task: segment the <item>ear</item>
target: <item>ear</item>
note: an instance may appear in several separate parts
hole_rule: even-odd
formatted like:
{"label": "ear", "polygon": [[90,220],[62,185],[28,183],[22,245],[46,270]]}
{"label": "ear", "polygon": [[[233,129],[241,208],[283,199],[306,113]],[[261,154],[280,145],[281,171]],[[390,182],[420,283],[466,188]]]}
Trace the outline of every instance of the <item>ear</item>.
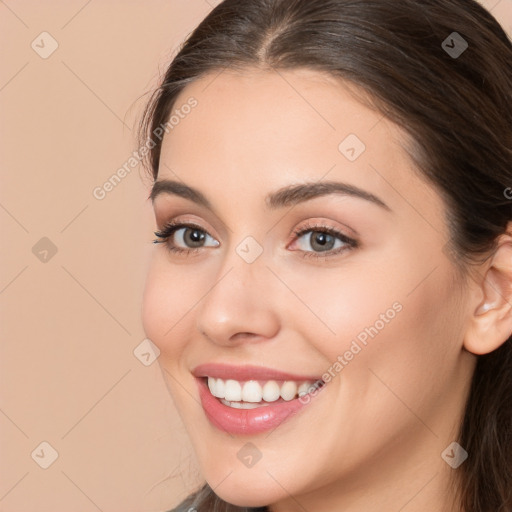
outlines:
{"label": "ear", "polygon": [[472,315],[464,341],[464,348],[473,354],[480,355],[489,353],[500,347],[509,337],[512,333],[512,238],[509,233],[498,236],[497,247],[490,261],[485,264],[485,272],[476,288],[477,298],[477,305]]}

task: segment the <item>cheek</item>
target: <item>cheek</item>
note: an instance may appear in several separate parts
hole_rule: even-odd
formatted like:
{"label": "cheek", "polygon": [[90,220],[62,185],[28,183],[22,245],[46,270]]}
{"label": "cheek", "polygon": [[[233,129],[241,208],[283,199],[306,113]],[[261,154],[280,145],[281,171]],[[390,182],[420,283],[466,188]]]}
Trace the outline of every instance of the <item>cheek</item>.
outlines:
{"label": "cheek", "polygon": [[[383,413],[388,409],[405,409],[393,393],[403,397],[408,404],[431,407],[434,399],[448,383],[446,378],[451,367],[455,365],[458,352],[457,341],[460,337],[462,326],[457,319],[458,309],[454,299],[451,268],[440,261],[435,273],[429,274],[437,264],[431,260],[410,267],[390,257],[391,265],[366,265],[351,263],[337,269],[313,269],[306,275],[283,269],[283,278],[302,300],[303,306],[297,304],[292,322],[323,357],[326,363],[324,380],[339,388],[345,403],[366,403],[366,411],[379,411]],[[432,385],[433,371],[443,377]],[[423,392],[428,388],[432,393]]]}
{"label": "cheek", "polygon": [[288,311],[292,330],[296,330],[324,356],[324,360],[334,364],[346,351],[348,360],[355,359],[355,353],[360,357],[373,339],[382,336],[403,312],[402,297],[399,283],[390,279],[382,280],[388,274],[354,261],[329,268],[311,267],[306,271],[302,268],[295,269],[291,266],[279,270],[279,274],[296,297],[291,296],[289,292],[287,298],[283,295],[275,306],[283,310],[282,304],[287,302],[290,306]]}
{"label": "cheek", "polygon": [[[368,251],[364,256],[341,261],[338,267],[311,267],[304,271],[304,263],[281,265],[275,270],[295,296],[283,293],[275,305],[284,313],[283,303],[289,303],[287,314],[304,335],[322,353],[332,362],[341,354],[353,347],[353,353],[358,351],[355,341],[361,346],[360,357],[370,346],[383,345],[390,351],[405,349],[421,355],[422,349],[429,350],[419,340],[433,335],[438,338],[454,323],[452,316],[455,308],[453,303],[452,268],[441,258],[432,252],[431,257],[423,258],[405,252],[405,248],[389,245],[374,255]],[[418,248],[419,253],[427,248]]]}
{"label": "cheek", "polygon": [[183,330],[200,295],[199,291],[195,291],[194,282],[183,272],[178,269],[171,269],[169,265],[160,254],[155,254],[146,279],[142,303],[142,322],[145,334],[160,350],[162,360],[175,359],[185,346],[187,338]]}
{"label": "cheek", "polygon": [[[339,439],[351,439],[349,444],[340,443],[340,450],[324,451],[348,467],[367,457],[369,461],[376,451],[384,450],[390,439],[400,443],[414,442],[416,434],[429,434],[424,425],[418,418],[422,418],[436,430],[434,416],[444,406],[440,400],[450,388],[450,368],[456,364],[457,350],[457,331],[461,326],[456,319],[457,308],[450,285],[451,275],[448,268],[439,267],[432,279],[425,279],[420,286],[414,288],[431,269],[413,268],[389,273],[383,270],[379,273],[348,271],[336,279],[331,276],[336,272],[308,274],[307,285],[304,278],[290,281],[290,286],[322,321],[309,311],[295,312],[295,320],[305,338],[309,340],[328,363],[325,369],[333,400],[329,407],[329,417]],[[334,330],[332,334],[325,325]],[[399,281],[392,276],[401,276]],[[318,429],[324,428],[320,422]]]}

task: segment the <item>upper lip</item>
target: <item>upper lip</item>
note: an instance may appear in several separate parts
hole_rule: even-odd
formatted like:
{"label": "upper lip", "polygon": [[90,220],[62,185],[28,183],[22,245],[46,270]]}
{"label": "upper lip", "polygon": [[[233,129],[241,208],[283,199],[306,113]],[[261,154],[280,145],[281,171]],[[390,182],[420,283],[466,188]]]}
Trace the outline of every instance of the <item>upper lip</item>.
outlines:
{"label": "upper lip", "polygon": [[197,366],[192,370],[192,374],[197,377],[207,377],[220,378],[224,380],[231,379],[240,381],[257,380],[278,380],[301,381],[313,381],[321,380],[320,376],[310,375],[300,375],[282,371],[266,367],[246,364],[234,365],[219,363],[205,363]]}

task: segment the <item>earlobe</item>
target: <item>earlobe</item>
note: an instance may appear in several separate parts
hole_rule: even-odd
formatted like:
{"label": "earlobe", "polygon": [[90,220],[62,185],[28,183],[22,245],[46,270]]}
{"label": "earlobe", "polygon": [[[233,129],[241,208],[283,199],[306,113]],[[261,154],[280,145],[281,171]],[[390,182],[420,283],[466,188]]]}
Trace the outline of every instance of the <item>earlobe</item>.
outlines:
{"label": "earlobe", "polygon": [[487,354],[498,348],[507,340],[512,333],[512,238],[508,233],[499,237],[496,249],[490,261],[485,264],[486,271],[482,278],[478,291],[480,299],[476,306],[464,339],[464,346],[466,350],[477,355]]}

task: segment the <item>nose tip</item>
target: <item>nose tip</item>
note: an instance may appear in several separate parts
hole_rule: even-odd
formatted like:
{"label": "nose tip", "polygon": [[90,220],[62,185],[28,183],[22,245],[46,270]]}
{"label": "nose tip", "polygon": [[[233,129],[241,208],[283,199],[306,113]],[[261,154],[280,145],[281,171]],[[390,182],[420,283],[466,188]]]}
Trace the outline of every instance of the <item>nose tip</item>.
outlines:
{"label": "nose tip", "polygon": [[236,268],[232,267],[228,273],[212,287],[198,307],[196,314],[196,323],[198,331],[211,342],[220,345],[234,345],[251,342],[251,343],[273,338],[279,330],[278,310],[273,303],[268,288],[268,276],[265,280],[262,275],[267,270],[263,265],[257,272],[253,266],[250,270],[243,267],[249,264],[242,262]]}

